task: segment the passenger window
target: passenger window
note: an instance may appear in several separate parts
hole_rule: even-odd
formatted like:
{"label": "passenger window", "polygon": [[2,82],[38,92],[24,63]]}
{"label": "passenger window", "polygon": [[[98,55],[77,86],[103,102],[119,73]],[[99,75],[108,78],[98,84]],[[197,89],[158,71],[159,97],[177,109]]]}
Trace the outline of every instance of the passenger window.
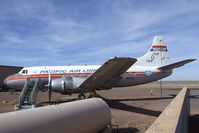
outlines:
{"label": "passenger window", "polygon": [[28,70],[26,70],[26,75],[28,72]]}

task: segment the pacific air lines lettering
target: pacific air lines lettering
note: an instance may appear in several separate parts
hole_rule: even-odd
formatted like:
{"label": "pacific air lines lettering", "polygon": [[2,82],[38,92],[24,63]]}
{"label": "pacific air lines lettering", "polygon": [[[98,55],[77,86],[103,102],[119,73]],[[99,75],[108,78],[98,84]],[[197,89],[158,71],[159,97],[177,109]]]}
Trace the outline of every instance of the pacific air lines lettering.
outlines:
{"label": "pacific air lines lettering", "polygon": [[75,70],[72,69],[68,72],[71,73],[80,73],[81,71],[81,69],[73,69]]}
{"label": "pacific air lines lettering", "polygon": [[60,73],[66,73],[68,71],[66,70],[42,70],[41,69],[40,74],[46,74],[51,73],[49,74]]}
{"label": "pacific air lines lettering", "polygon": [[71,73],[93,73],[97,70],[95,69],[72,69],[68,72]]}
{"label": "pacific air lines lettering", "polygon": [[68,73],[66,72],[71,73],[93,73],[97,70],[95,69],[72,69],[68,71],[66,70],[42,70],[41,69],[40,74],[46,74],[51,73],[49,74],[54,74],[59,73],[57,74]]}
{"label": "pacific air lines lettering", "polygon": [[85,73],[93,73],[97,70],[95,69],[83,69],[82,72]]}

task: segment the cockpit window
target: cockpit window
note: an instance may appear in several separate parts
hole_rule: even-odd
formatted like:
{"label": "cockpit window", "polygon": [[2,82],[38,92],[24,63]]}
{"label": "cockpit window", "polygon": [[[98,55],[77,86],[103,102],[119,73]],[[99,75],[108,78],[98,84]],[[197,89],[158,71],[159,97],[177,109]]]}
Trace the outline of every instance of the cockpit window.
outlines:
{"label": "cockpit window", "polygon": [[22,74],[27,74],[28,72],[28,70],[24,70],[23,69]]}
{"label": "cockpit window", "polygon": [[25,74],[26,72],[26,70],[24,70],[23,69],[22,74]]}

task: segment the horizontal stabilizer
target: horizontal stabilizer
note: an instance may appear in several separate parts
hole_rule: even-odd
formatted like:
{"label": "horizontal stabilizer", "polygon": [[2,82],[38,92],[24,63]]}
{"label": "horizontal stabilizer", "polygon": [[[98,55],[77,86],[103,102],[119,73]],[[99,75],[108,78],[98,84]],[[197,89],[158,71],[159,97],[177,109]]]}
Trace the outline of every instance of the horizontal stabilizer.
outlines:
{"label": "horizontal stabilizer", "polygon": [[181,61],[167,65],[157,68],[160,70],[169,70],[180,67],[186,64],[196,60],[197,59],[188,59]]}

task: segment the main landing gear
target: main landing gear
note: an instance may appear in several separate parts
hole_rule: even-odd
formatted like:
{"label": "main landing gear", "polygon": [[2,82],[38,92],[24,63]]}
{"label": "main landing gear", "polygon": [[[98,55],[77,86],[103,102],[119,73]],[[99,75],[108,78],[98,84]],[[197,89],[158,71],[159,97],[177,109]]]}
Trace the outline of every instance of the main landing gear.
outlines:
{"label": "main landing gear", "polygon": [[[92,92],[91,91],[87,98],[90,98],[97,97],[97,94],[95,90]],[[85,99],[86,97],[84,93],[80,93],[78,96],[78,99],[81,100]]]}
{"label": "main landing gear", "polygon": [[84,93],[82,93],[78,95],[78,99],[81,100],[85,99],[85,97]]}
{"label": "main landing gear", "polygon": [[98,97],[97,96],[97,94],[95,90],[92,92],[91,91],[88,98]]}

